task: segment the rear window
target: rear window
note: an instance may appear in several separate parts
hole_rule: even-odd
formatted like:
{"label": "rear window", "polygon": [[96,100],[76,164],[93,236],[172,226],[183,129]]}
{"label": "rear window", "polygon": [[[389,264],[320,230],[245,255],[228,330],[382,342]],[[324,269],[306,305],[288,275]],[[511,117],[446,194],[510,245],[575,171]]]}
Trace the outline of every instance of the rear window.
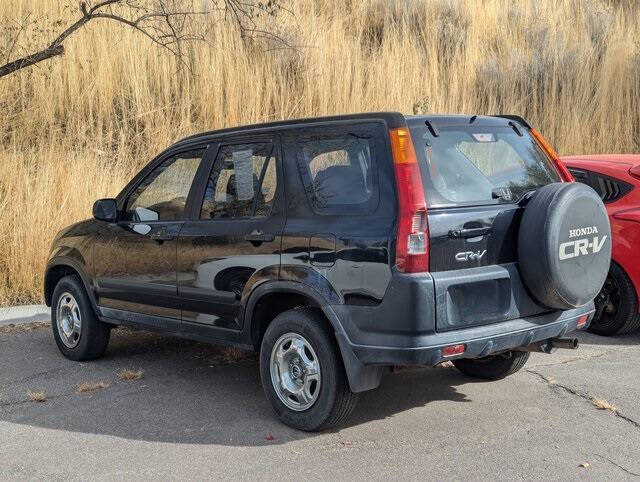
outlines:
{"label": "rear window", "polygon": [[521,137],[511,127],[479,126],[464,126],[438,127],[439,136],[435,137],[425,126],[411,127],[411,133],[420,163],[428,201],[430,207],[503,203],[515,202],[524,194],[546,184],[560,181],[560,177],[548,158],[531,136],[524,131]]}

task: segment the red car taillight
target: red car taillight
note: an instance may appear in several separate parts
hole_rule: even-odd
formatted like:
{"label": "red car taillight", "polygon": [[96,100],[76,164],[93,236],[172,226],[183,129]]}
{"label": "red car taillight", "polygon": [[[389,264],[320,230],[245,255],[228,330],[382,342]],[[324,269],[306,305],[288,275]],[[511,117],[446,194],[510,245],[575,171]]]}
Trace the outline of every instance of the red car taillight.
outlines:
{"label": "red car taillight", "polygon": [[408,128],[390,129],[390,135],[398,198],[398,227],[396,243],[396,268],[400,271],[411,273],[428,271],[429,262],[428,249],[428,238],[427,209],[422,181],[414,146]]}
{"label": "red car taillight", "polygon": [[552,161],[561,178],[565,182],[574,182],[575,180],[572,175],[560,160],[559,157],[555,151],[545,138],[544,138],[540,132],[532,128],[530,131],[531,134],[543,150],[548,154]]}

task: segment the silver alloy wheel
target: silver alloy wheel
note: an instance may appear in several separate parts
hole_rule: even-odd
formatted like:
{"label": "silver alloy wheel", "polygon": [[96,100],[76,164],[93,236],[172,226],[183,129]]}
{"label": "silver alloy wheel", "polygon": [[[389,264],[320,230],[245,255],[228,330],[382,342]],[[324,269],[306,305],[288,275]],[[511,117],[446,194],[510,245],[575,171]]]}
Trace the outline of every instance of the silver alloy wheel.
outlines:
{"label": "silver alloy wheel", "polygon": [[290,332],[280,336],[272,348],[270,360],[270,371],[272,384],[280,400],[289,408],[295,411],[303,411],[311,407],[316,401],[320,392],[321,380],[321,370],[318,358],[312,346],[302,335]]}
{"label": "silver alloy wheel", "polygon": [[69,348],[75,348],[78,344],[80,340],[82,327],[80,309],[78,304],[73,295],[68,292],[64,292],[60,297],[57,304],[56,313],[56,321],[58,333],[63,344]]}

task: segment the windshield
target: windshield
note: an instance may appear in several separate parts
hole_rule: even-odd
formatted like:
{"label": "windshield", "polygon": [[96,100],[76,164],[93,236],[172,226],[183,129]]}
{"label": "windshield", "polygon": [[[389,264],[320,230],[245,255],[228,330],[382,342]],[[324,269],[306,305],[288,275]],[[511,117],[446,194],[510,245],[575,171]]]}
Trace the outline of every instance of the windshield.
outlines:
{"label": "windshield", "polygon": [[532,137],[524,129],[522,137],[510,127],[456,126],[438,128],[439,135],[435,138],[425,125],[411,127],[411,133],[420,163],[429,206],[434,207],[442,206],[488,204],[506,202],[515,202],[525,193],[547,184],[560,181],[559,176],[547,157]]}

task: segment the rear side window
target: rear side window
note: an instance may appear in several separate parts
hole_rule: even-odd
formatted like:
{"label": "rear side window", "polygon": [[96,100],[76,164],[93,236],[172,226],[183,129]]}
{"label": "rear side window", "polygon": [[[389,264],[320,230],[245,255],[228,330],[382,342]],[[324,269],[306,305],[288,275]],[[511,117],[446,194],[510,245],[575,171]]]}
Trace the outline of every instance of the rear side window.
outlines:
{"label": "rear side window", "polygon": [[466,126],[439,127],[439,134],[436,138],[425,126],[412,127],[411,131],[417,154],[420,159],[429,205],[433,207],[450,205],[485,204],[516,201],[525,193],[547,184],[560,181],[559,176],[547,157],[532,137],[525,133],[521,136],[510,127],[484,126]]}
{"label": "rear side window", "polygon": [[375,146],[372,138],[363,133],[337,132],[332,135],[326,135],[299,140],[297,158],[299,172],[310,202],[316,212],[326,214],[359,214],[371,212],[377,204],[378,195],[375,162]]}
{"label": "rear side window", "polygon": [[632,185],[623,181],[582,169],[572,168],[568,169],[574,177],[576,181],[586,184],[593,188],[600,196],[605,204],[617,201],[628,193],[633,189]]}
{"label": "rear side window", "polygon": [[201,219],[264,217],[270,215],[276,189],[276,162],[274,158],[274,146],[270,143],[251,143],[247,144],[226,145],[221,147],[208,180],[200,215]]}

